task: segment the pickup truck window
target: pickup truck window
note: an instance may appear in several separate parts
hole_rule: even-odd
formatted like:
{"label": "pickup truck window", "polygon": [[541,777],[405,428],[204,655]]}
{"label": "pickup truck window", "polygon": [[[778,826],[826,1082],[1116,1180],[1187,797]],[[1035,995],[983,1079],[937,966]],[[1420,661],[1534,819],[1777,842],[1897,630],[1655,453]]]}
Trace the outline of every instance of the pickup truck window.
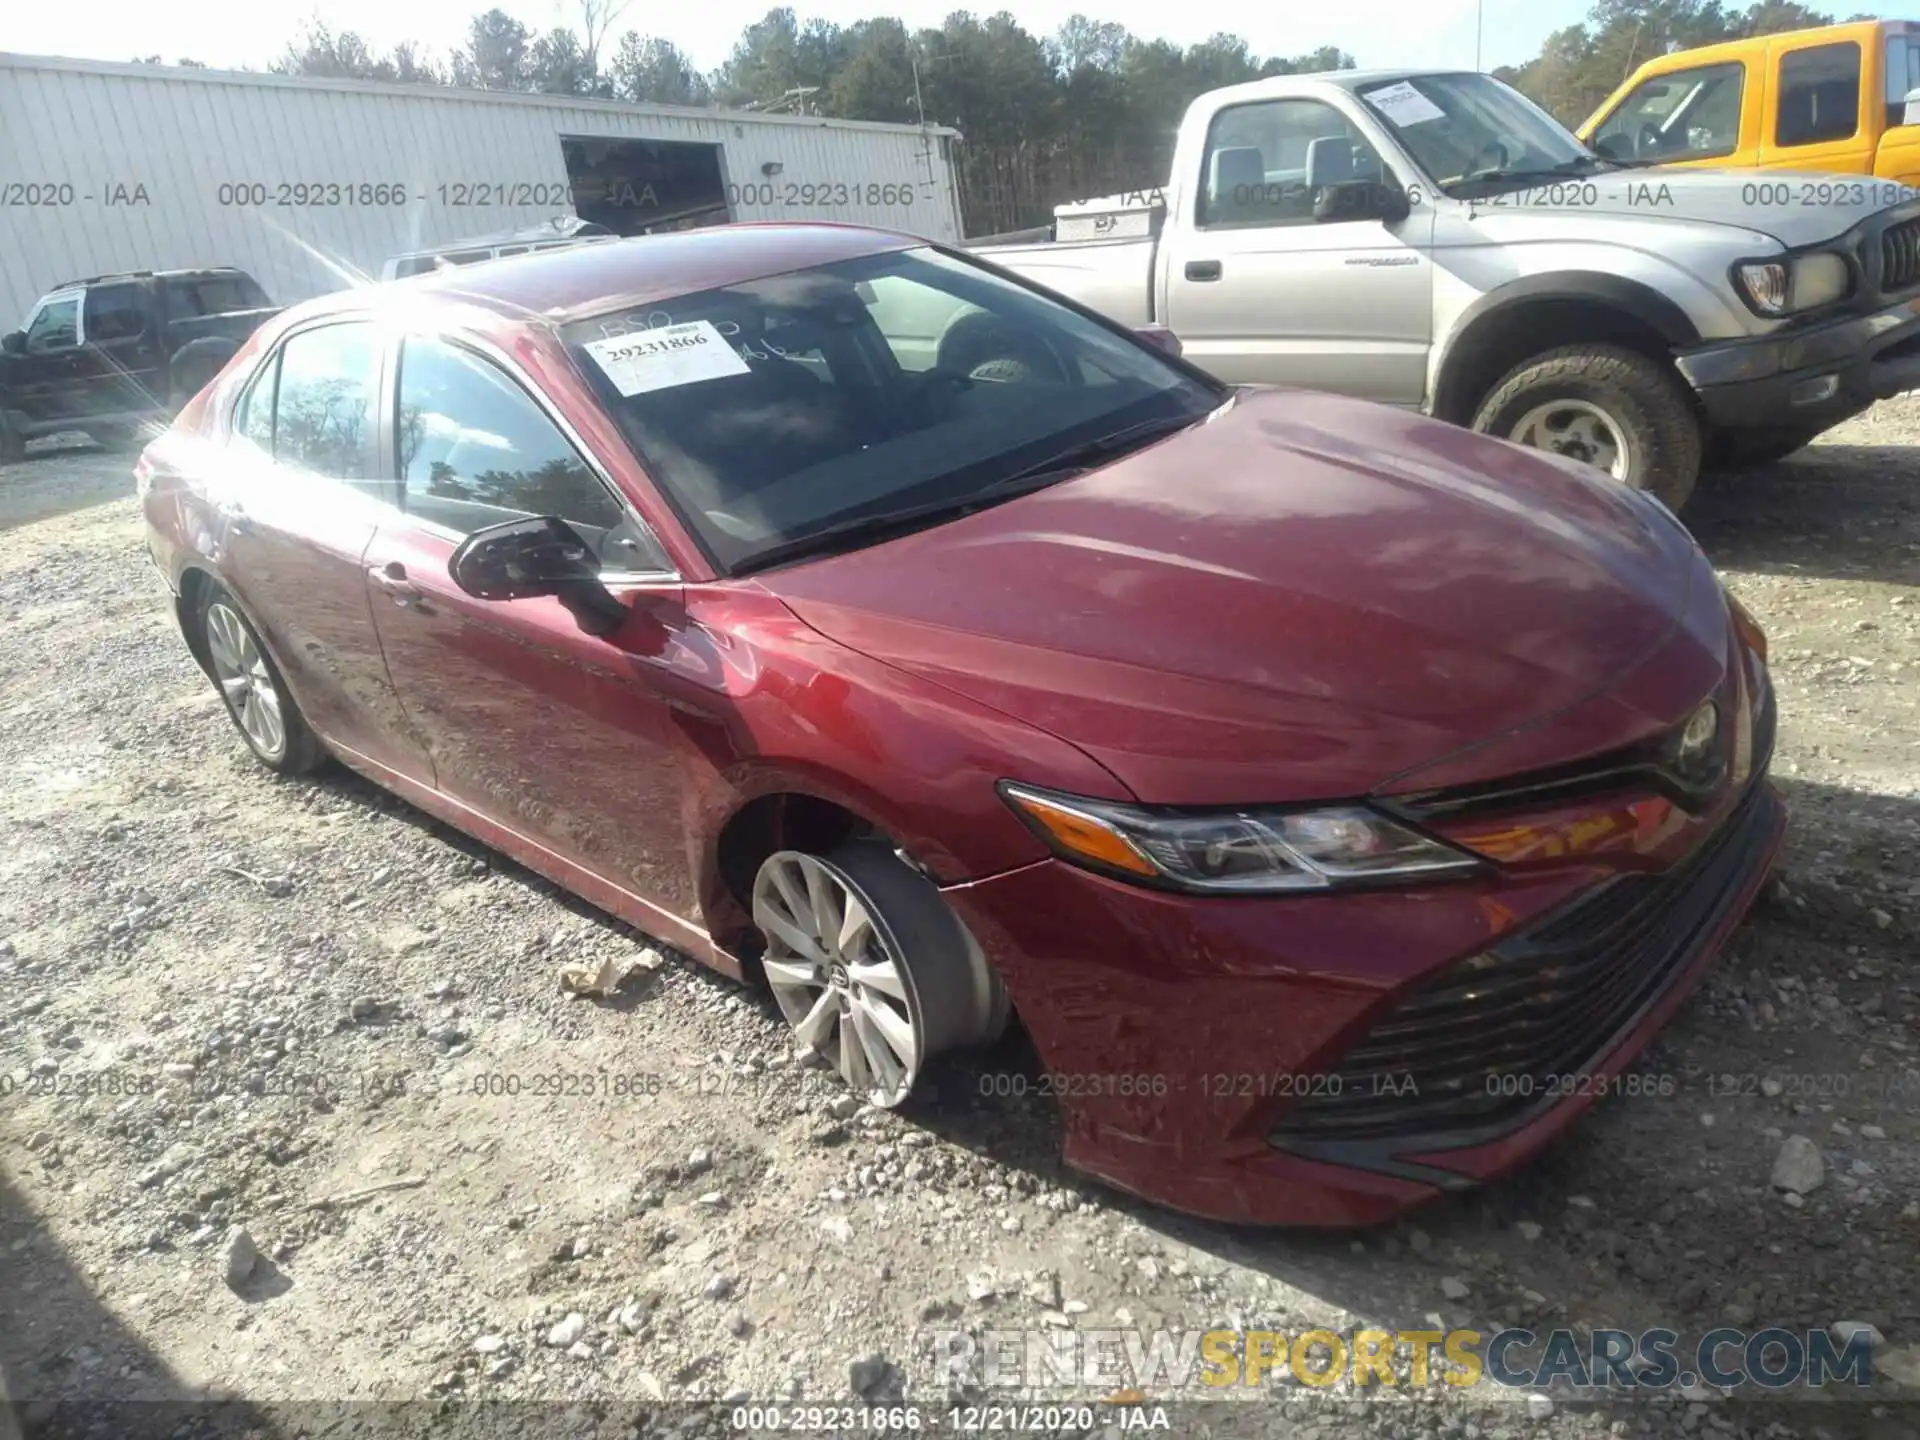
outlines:
{"label": "pickup truck window", "polygon": [[1794,146],[1849,139],[1857,132],[1860,100],[1861,48],[1855,41],[1804,48],[1787,53],[1781,58],[1775,140],[1779,146]]}
{"label": "pickup truck window", "polygon": [[1310,159],[1317,160],[1320,171],[1345,179],[1380,179],[1384,169],[1376,151],[1336,107],[1316,99],[1290,98],[1231,106],[1217,113],[1210,127],[1204,153],[1198,224],[1203,227],[1291,226],[1314,223],[1314,191],[1307,181]]}
{"label": "pickup truck window", "polygon": [[79,317],[81,295],[77,293],[43,300],[39,308],[29,321],[26,331],[25,346],[27,353],[44,353],[77,347],[80,342]]}
{"label": "pickup truck window", "polygon": [[578,366],[660,489],[722,570],[776,563],[812,546],[860,544],[870,523],[925,527],[1022,485],[1036,489],[1097,461],[1072,458],[1090,444],[1109,441],[1103,460],[1150,442],[1151,432],[1198,421],[1228,398],[1225,391],[1174,365],[1149,347],[1017,283],[933,249],[915,248],[788,272],[572,322],[560,332]]}
{"label": "pickup truck window", "polygon": [[1889,129],[1906,125],[1906,95],[1920,89],[1920,41],[1905,35],[1889,36],[1887,43],[1887,84],[1886,95],[1887,115],[1885,123]]}
{"label": "pickup truck window", "polygon": [[1694,67],[1649,77],[1634,89],[1595,132],[1593,148],[1616,159],[1694,160],[1732,154],[1738,148],[1746,66],[1736,61]]}
{"label": "pickup truck window", "polygon": [[1408,80],[1372,85],[1356,93],[1393,133],[1434,185],[1454,198],[1476,198],[1562,176],[1588,175],[1604,164],[1546,113],[1508,86],[1483,73],[1461,72],[1417,76]]}
{"label": "pickup truck window", "polygon": [[86,292],[84,298],[85,332],[92,343],[136,338],[145,331],[147,310],[144,291],[136,284],[101,285]]}

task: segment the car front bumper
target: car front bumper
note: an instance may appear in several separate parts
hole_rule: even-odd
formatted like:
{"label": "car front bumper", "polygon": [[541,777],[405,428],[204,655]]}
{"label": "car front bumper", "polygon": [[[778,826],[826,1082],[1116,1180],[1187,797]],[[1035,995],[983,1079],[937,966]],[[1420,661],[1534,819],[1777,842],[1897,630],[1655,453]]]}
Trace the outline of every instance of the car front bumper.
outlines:
{"label": "car front bumper", "polygon": [[[1047,1070],[1042,1079],[982,1074],[981,1090],[1058,1106],[1068,1164],[1158,1204],[1230,1223],[1345,1227],[1380,1223],[1449,1191],[1473,1187],[1516,1167],[1608,1094],[1672,1099],[1674,1077],[1622,1076],[1689,994],[1758,895],[1784,836],[1786,809],[1770,785],[1757,732],[1755,768],[1737,790],[1623,868],[1602,858],[1508,870],[1442,887],[1294,897],[1197,897],[1144,890],[1051,860],[945,892],[997,965]],[[1493,956],[1502,984],[1559,978],[1560,996],[1527,995],[1464,1016],[1458,1004],[1466,962]],[[1526,1090],[1490,1106],[1483,1061],[1513,1050],[1517,1026],[1525,1028]],[[1399,1056],[1384,1093],[1367,1094],[1353,1064],[1386,1046]],[[1435,1008],[1436,986],[1454,997],[1445,1015]]]}
{"label": "car front bumper", "polygon": [[1792,429],[1837,424],[1882,399],[1920,387],[1920,297],[1870,314],[1851,316],[1801,330],[1779,331],[1760,337],[1708,345],[1678,354],[1675,364],[1696,393],[1708,422],[1718,429],[1738,431]]}

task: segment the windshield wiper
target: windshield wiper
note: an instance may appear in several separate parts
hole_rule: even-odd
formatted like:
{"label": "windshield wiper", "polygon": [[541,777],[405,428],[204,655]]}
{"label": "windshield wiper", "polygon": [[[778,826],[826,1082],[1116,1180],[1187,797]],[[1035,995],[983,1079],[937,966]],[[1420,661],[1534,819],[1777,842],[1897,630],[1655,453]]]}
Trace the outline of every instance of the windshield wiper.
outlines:
{"label": "windshield wiper", "polygon": [[1611,163],[1598,156],[1580,156],[1551,167],[1504,168],[1485,171],[1462,177],[1454,183],[1462,185],[1490,182],[1497,183],[1565,180],[1588,173],[1588,166]]}
{"label": "windshield wiper", "polygon": [[1143,421],[1060,452],[1039,463],[1003,477],[960,496],[853,517],[762,550],[734,569],[735,574],[807,556],[845,548],[856,542],[872,542],[919,527],[937,519],[953,519],[1045,487],[1066,476],[1089,469],[1096,461],[1138,448],[1155,439],[1198,423],[1198,417],[1187,416]]}

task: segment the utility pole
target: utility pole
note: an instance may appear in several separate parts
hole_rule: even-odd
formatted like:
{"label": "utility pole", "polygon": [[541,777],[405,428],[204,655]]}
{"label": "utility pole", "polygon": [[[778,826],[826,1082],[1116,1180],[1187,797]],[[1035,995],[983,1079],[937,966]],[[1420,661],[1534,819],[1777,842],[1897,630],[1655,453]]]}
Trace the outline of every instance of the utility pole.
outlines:
{"label": "utility pole", "polygon": [[1475,70],[1479,71],[1483,70],[1482,57],[1482,50],[1484,11],[1484,0],[1476,0],[1476,37]]}

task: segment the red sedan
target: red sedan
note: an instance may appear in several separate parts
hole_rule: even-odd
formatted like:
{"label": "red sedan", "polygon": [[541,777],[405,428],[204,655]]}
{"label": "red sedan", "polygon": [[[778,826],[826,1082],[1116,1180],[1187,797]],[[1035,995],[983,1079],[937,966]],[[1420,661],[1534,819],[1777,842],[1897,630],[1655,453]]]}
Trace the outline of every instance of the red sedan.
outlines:
{"label": "red sedan", "polygon": [[796,1033],[874,1105],[899,1106],[942,1052],[989,1042],[1016,1012],[1043,1059],[1073,1165],[1160,1202],[1229,1221],[1364,1224],[1515,1165],[1601,1096],[1638,1087],[1626,1068],[1699,977],[1762,883],[1785,823],[1765,774],[1775,724],[1762,635],[1659,503],[1578,467],[1414,415],[1321,394],[1232,390],[1144,338],[964,254],[894,235],[822,224],[705,230],[496,262],[304,303],[269,322],[140,461],[152,555],[174,593],[181,631],[261,763],[287,773],[336,759],[717,969],[766,982]]}

